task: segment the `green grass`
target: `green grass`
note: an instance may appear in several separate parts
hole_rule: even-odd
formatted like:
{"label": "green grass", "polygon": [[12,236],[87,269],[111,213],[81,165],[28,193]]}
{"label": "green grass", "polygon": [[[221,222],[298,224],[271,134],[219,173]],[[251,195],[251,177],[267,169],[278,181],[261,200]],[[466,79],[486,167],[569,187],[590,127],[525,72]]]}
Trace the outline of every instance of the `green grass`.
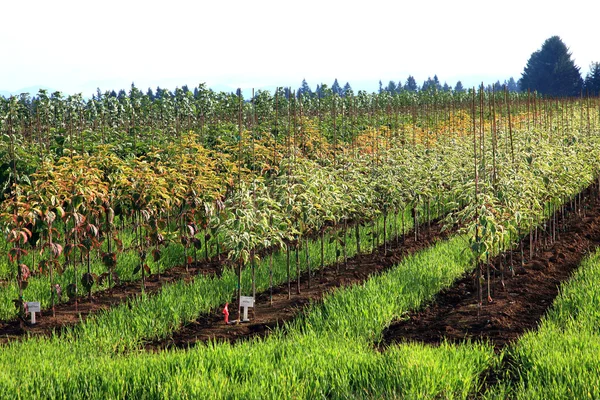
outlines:
{"label": "green grass", "polygon": [[[110,328],[101,318],[84,324],[77,335],[51,339],[34,339],[6,346],[0,356],[0,370],[7,371],[0,379],[0,397],[12,398],[19,392],[25,397],[112,398],[356,398],[390,397],[405,398],[466,398],[479,387],[479,372],[493,361],[493,351],[489,347],[476,345],[466,348],[444,344],[439,349],[416,344],[399,346],[382,353],[374,350],[373,345],[389,321],[426,301],[470,267],[469,257],[463,251],[466,245],[463,237],[456,237],[417,254],[408,257],[395,268],[360,285],[338,290],[327,297],[323,303],[314,305],[306,315],[289,325],[285,333],[278,330],[266,340],[255,340],[237,345],[221,344],[200,345],[189,351],[177,351],[154,354],[139,353],[134,345],[124,354],[121,340],[147,335],[150,320],[164,318],[150,314],[139,329],[128,320],[141,318],[128,313],[110,312],[123,318]],[[179,293],[180,299],[190,300],[196,293]],[[150,312],[157,307],[149,306],[143,312]],[[92,330],[106,325],[107,330]],[[168,309],[162,314],[173,314]]]}

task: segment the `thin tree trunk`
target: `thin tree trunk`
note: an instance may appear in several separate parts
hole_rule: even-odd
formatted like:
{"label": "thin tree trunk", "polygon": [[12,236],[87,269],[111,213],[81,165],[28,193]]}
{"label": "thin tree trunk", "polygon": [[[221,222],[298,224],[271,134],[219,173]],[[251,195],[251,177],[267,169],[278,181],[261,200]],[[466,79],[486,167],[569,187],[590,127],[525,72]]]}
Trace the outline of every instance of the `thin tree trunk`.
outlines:
{"label": "thin tree trunk", "polygon": [[307,267],[308,275],[308,286],[309,290],[311,286],[311,270],[310,257],[309,246],[309,242],[308,238],[305,238],[305,254]]}
{"label": "thin tree trunk", "polygon": [[301,282],[300,263],[299,250],[300,244],[300,240],[302,239],[299,239],[296,244],[295,249],[296,272],[297,274],[297,294],[301,294]]}
{"label": "thin tree trunk", "polygon": [[286,262],[287,268],[288,288],[288,299],[291,299],[291,269],[290,262],[291,264],[290,256],[290,252],[291,252],[289,243],[287,244],[286,245]]}
{"label": "thin tree trunk", "polygon": [[237,291],[238,319],[238,323],[242,321],[241,310],[241,296],[242,294],[241,281],[242,265],[243,261],[241,258],[238,263],[237,278],[238,278],[237,287]]}

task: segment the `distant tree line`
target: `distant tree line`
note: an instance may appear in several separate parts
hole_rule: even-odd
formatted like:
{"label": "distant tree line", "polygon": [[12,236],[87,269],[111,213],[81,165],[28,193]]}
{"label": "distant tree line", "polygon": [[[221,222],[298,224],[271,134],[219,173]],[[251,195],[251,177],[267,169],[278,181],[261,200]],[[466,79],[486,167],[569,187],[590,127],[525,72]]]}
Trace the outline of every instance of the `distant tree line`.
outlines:
{"label": "distant tree line", "polygon": [[[580,69],[571,58],[571,54],[568,48],[558,36],[553,36],[545,41],[540,49],[532,53],[518,82],[512,77],[502,82],[499,80],[484,87],[487,92],[500,92],[506,87],[509,92],[529,91],[536,91],[541,94],[551,96],[576,96],[585,95],[596,96],[600,95],[600,62],[592,62],[588,73],[584,79],[581,75]],[[421,92],[430,91],[462,93],[466,90],[461,81],[457,81],[453,87],[446,82],[442,84],[437,75],[427,78],[420,86],[413,75],[409,75],[404,82],[391,80],[385,86],[380,79],[378,93],[384,93]],[[283,96],[288,97],[294,96],[301,97],[325,97],[329,92],[342,97],[355,94],[349,82],[342,87],[336,78],[330,88],[323,83],[317,85],[314,92],[304,78],[301,85],[294,93],[290,87],[281,88]],[[154,90],[148,87],[145,95],[150,100],[192,95],[195,99],[200,96],[199,88],[195,88],[191,92],[186,84],[176,90],[180,94],[158,87]],[[129,94],[123,89],[118,91],[113,90],[103,93],[98,88],[92,99],[98,101],[103,97],[126,98]],[[241,89],[237,89],[236,95],[241,96]]]}
{"label": "distant tree line", "polygon": [[[391,79],[385,87],[380,79],[378,93],[388,92],[389,93],[416,92],[432,90],[438,91],[463,93],[466,90],[460,80],[452,87],[445,81],[442,85],[436,74],[433,78],[429,77],[419,86],[413,75],[409,75],[405,82],[400,81],[396,82]],[[312,91],[305,78],[296,92],[297,96],[314,96],[321,97],[328,85],[322,84],[317,85],[315,91]],[[505,80],[502,84],[499,80],[492,84],[486,86],[487,92],[504,90],[505,85],[510,92],[517,92],[519,88],[516,81],[512,78]],[[330,89],[333,93],[343,97],[354,93],[348,81],[342,88],[337,79],[335,79]]]}
{"label": "distant tree line", "polygon": [[[501,83],[498,79],[495,83],[485,86],[485,90],[489,92],[504,90],[505,86],[509,92],[527,91],[532,90],[544,95],[555,96],[576,96],[585,95],[596,96],[600,95],[600,62],[592,62],[588,73],[584,79],[581,75],[580,69],[571,58],[571,54],[568,48],[558,36],[553,36],[545,41],[541,49],[533,53],[528,61],[518,82],[512,77]],[[391,80],[385,85],[380,79],[378,92],[399,93],[406,91],[415,92],[432,90],[448,92],[452,91],[460,93],[466,91],[460,80],[452,88],[447,82],[441,83],[437,75],[427,78],[420,87],[414,77],[410,74],[405,81],[400,80],[396,82]],[[301,86],[296,93],[300,96],[320,96],[326,85],[320,84],[313,93],[307,82],[303,80]],[[353,91],[348,82],[342,89],[336,78],[330,90],[341,97]]]}

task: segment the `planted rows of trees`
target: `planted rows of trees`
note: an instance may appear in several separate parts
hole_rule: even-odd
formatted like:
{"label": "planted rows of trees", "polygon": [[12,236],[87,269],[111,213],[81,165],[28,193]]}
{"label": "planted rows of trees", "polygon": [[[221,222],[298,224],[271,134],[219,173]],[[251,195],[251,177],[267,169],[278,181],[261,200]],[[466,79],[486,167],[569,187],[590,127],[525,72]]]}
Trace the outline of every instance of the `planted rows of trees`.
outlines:
{"label": "planted rows of trees", "polygon": [[[43,159],[94,152],[100,143],[113,145],[111,150],[123,158],[143,155],[152,147],[162,147],[187,132],[194,131],[200,138],[200,142],[206,149],[220,149],[227,146],[235,147],[241,126],[250,133],[249,139],[260,139],[273,143],[284,143],[288,138],[308,147],[312,138],[304,137],[311,126],[316,128],[329,143],[341,147],[350,145],[371,127],[387,126],[391,131],[404,133],[404,141],[411,141],[412,127],[429,135],[446,132],[458,132],[463,129],[460,110],[469,110],[470,91],[452,93],[436,91],[368,94],[364,90],[341,97],[325,86],[319,96],[294,96],[289,90],[279,89],[274,93],[259,91],[247,100],[230,93],[217,93],[201,85],[191,91],[177,88],[173,93],[162,89],[159,96],[145,94],[133,85],[128,94],[123,91],[116,97],[107,92],[86,100],[80,95],[65,96],[59,92],[49,94],[42,90],[33,98],[26,94],[6,99],[0,97],[0,128],[3,134],[2,147],[2,182],[5,189],[15,182],[26,178]],[[506,119],[509,101],[514,115],[528,111],[538,115],[544,110],[559,112],[559,104],[565,100],[544,99],[532,93],[506,93],[497,90],[493,95],[502,106],[496,111]]]}
{"label": "planted rows of trees", "polygon": [[[258,256],[275,246],[297,254],[310,235],[323,237],[326,229],[335,225],[341,233],[334,241],[345,258],[348,229],[370,223],[381,214],[384,220],[411,210],[416,227],[421,220],[452,211],[451,219],[471,230],[476,258],[481,261],[501,243],[510,242],[540,221],[515,199],[528,198],[498,186],[499,175],[519,176],[514,154],[522,150],[513,140],[513,131],[546,132],[557,141],[564,129],[578,129],[591,135],[598,123],[598,99],[552,100],[529,94],[489,93],[447,94],[434,92],[410,96],[382,94],[339,97],[332,93],[321,99],[259,93],[246,103],[236,96],[217,95],[208,90],[196,98],[181,91],[151,101],[133,87],[128,97],[105,97],[106,105],[151,104],[151,108],[128,108],[109,128],[106,117],[87,119],[89,108],[104,103],[83,103],[55,96],[31,109],[24,99],[11,98],[5,105],[3,122],[6,175],[3,218],[8,245],[9,274],[17,285],[16,309],[23,313],[23,295],[32,274],[48,275],[51,306],[64,293],[75,298],[81,285],[90,296],[94,287],[120,280],[115,270],[127,231],[129,251],[138,255],[131,274],[143,277],[151,272],[148,260],[160,261],[165,244],[180,243],[185,265],[197,259],[199,250],[209,254],[227,252],[239,270],[255,264]],[[560,192],[575,178],[567,174],[563,177],[544,177],[554,190],[544,202],[562,199]],[[189,111],[209,103],[211,123]],[[162,123],[153,119],[158,104],[158,111],[189,110],[187,115],[172,111]],[[70,270],[70,283],[58,285],[54,275]],[[517,223],[503,229],[508,216],[519,215]],[[93,261],[101,260],[104,271],[92,270]],[[24,151],[25,142],[40,151]],[[532,167],[540,159],[531,156]],[[552,155],[556,148],[543,150]],[[509,232],[509,240],[499,237]],[[465,151],[472,145],[476,152]]]}
{"label": "planted rows of trees", "polygon": [[[465,233],[405,261],[397,269],[350,290],[339,290],[288,329],[287,336],[280,332],[263,342],[253,341],[236,346],[213,344],[182,352],[139,356],[144,339],[166,336],[187,318],[217,307],[236,285],[230,272],[215,280],[202,277],[188,285],[182,284],[97,317],[64,337],[13,344],[0,354],[0,363],[6,366],[8,379],[0,381],[4,393],[40,394],[42,390],[59,396],[92,398],[126,393],[132,397],[165,393],[195,393],[209,397],[280,395],[287,392],[292,397],[342,396],[365,395],[364,387],[372,397],[396,392],[398,396],[467,397],[478,389],[481,372],[494,356],[492,349],[480,344],[463,348],[410,346],[375,354],[371,347],[390,320],[421,304],[475,264],[480,275],[480,306],[485,306],[487,257],[512,245],[521,236],[530,232],[533,252],[560,232],[562,222],[555,210],[570,202],[578,209],[580,190],[598,179],[599,144],[598,103],[593,99],[546,102],[529,100],[530,111],[517,112],[503,96],[491,96],[481,91],[472,94],[458,113],[462,129],[452,134],[407,127],[395,131],[384,125],[364,132],[353,144],[334,152],[330,141],[319,140],[327,157],[308,157],[292,138],[276,148],[279,163],[271,168],[253,164],[249,131],[242,130],[235,150],[248,158],[236,157],[234,151],[213,154],[215,159],[229,153],[223,178],[220,202],[212,212],[221,216],[218,229],[225,234],[220,246],[232,256],[236,266],[249,267],[269,241],[279,243],[278,232],[292,232],[279,245],[294,252],[306,236],[319,243],[320,225],[330,225],[330,236],[343,257],[344,240],[358,221],[368,226],[377,214],[381,217],[420,205],[411,216],[426,222],[428,214],[446,214],[448,226],[458,224]],[[192,242],[189,223],[180,224],[183,200],[173,202],[172,211],[154,211],[160,200],[144,208],[171,220],[172,224],[156,224],[176,233],[176,240]],[[115,217],[114,225],[136,226],[136,208],[126,203]],[[176,158],[155,150],[148,171],[167,169]],[[208,301],[203,298],[216,287],[226,294]],[[98,193],[110,192],[110,178],[98,183]],[[306,132],[318,139],[319,130],[310,131],[306,122]],[[125,165],[144,161],[133,158],[122,161]],[[132,353],[115,358],[114,353],[126,350]],[[250,268],[244,268],[245,278],[251,280]],[[90,358],[90,345],[99,352]],[[32,377],[51,377],[34,383]],[[151,237],[142,226],[141,237]],[[503,273],[510,274],[510,260]],[[60,226],[57,235],[64,241]]]}
{"label": "planted rows of trees", "polygon": [[[298,269],[298,251],[307,249],[309,236],[320,237],[322,252],[315,264],[322,268],[325,233],[329,229],[340,232],[331,239],[337,248],[337,257],[347,257],[346,238],[351,227],[355,227],[357,239],[360,225],[371,224],[379,215],[383,216],[383,226],[387,228],[392,215],[395,222],[401,217],[401,226],[395,224],[391,233],[383,229],[383,237],[373,236],[373,243],[384,243],[405,230],[404,216],[410,209],[416,223],[429,220],[441,213],[448,200],[444,185],[467,177],[467,171],[455,176],[448,175],[446,171],[455,171],[461,166],[451,167],[459,158],[456,150],[423,163],[429,150],[423,147],[374,151],[386,138],[374,130],[353,153],[337,153],[337,162],[324,165],[303,155],[298,147],[290,147],[291,157],[282,159],[276,173],[262,167],[263,174],[255,174],[241,166],[242,157],[235,163],[219,152],[221,164],[196,143],[194,135],[184,136],[177,146],[179,154],[171,153],[172,148],[154,151],[143,157],[122,160],[105,151],[92,155],[62,157],[56,162],[44,162],[31,177],[33,182],[16,185],[13,194],[4,200],[2,217],[8,232],[8,259],[17,267],[15,277],[19,293],[16,304],[22,313],[24,291],[34,275],[49,275],[52,307],[65,288],[68,297],[75,297],[81,285],[90,296],[94,285],[116,282],[120,278],[115,272],[116,263],[124,249],[122,236],[129,235],[129,250],[138,254],[139,260],[132,274],[141,274],[143,288],[144,275],[150,272],[145,258],[160,259],[163,247],[170,242],[181,243],[185,265],[197,260],[198,252],[204,248],[204,257],[208,256],[208,238],[212,240],[215,253],[227,252],[233,263],[239,267],[238,277],[245,266],[254,266],[258,257],[274,247],[285,248],[288,254],[288,278],[290,252],[295,251]],[[57,284],[53,276],[69,270],[71,282],[64,288]],[[98,274],[90,268],[94,259],[101,261],[106,269]],[[357,240],[357,253],[362,244]]]}

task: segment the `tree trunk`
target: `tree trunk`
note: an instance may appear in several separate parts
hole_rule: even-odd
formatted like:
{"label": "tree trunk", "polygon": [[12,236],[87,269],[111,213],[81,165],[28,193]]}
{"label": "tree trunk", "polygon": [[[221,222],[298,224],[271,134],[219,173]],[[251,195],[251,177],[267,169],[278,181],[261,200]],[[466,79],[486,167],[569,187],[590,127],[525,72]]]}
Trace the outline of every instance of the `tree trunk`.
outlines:
{"label": "tree trunk", "polygon": [[241,277],[243,260],[241,258],[238,263],[237,278],[238,278],[237,287],[237,293],[238,313],[238,323],[241,322],[242,318],[241,313],[241,296],[242,292],[241,285]]}

